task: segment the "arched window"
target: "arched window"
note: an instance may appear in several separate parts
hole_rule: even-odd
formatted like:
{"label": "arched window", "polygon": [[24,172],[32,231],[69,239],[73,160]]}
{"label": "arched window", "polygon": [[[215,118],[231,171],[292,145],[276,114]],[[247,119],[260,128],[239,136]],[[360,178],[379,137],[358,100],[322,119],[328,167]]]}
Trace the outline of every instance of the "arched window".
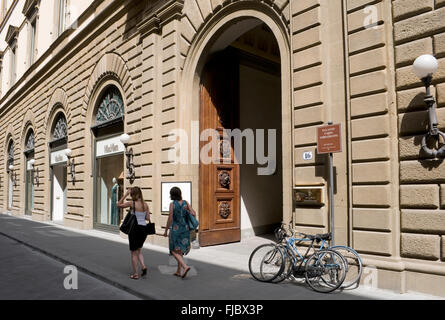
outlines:
{"label": "arched window", "polygon": [[34,132],[31,130],[30,129],[26,138],[25,145],[25,153],[27,153],[33,151],[35,147],[35,141]]}
{"label": "arched window", "polygon": [[65,116],[61,113],[57,116],[54,127],[52,131],[52,141],[59,140],[63,139],[67,137],[67,124]]}
{"label": "arched window", "polygon": [[7,163],[7,168],[9,168],[9,166],[14,164],[14,145],[12,140],[11,140],[8,146]]}
{"label": "arched window", "polygon": [[122,97],[120,91],[114,86],[109,86],[102,95],[100,101],[99,99],[99,104],[96,115],[96,126],[107,122],[112,122],[113,120],[120,119],[124,116],[124,106]]}

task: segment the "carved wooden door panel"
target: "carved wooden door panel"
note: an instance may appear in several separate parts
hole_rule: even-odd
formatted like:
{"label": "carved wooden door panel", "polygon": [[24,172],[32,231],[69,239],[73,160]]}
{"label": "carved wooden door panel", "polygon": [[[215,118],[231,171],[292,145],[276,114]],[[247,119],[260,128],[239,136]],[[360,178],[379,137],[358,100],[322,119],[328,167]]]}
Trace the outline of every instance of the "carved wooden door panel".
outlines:
{"label": "carved wooden door panel", "polygon": [[[209,129],[215,130],[220,138],[218,145],[214,144],[213,152],[207,153],[215,160],[208,164],[204,163],[201,157],[200,170],[200,245],[205,246],[240,241],[241,236],[240,229],[240,198],[239,165],[234,163],[233,141],[223,139],[225,129],[239,128],[239,64],[235,55],[225,51],[214,56],[206,66],[203,71],[201,83],[200,102],[200,132]],[[211,138],[200,142],[200,150],[212,140]]]}

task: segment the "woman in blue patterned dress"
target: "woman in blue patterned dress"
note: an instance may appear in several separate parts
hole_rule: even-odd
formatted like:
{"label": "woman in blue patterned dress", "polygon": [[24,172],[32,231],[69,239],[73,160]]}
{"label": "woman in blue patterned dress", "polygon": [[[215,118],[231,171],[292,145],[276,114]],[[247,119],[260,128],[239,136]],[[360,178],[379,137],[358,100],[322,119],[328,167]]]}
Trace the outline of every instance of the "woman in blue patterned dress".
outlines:
{"label": "woman in blue patterned dress", "polygon": [[[193,208],[184,200],[182,200],[181,190],[177,187],[173,187],[170,191],[170,198],[174,201],[170,204],[169,211],[169,217],[164,235],[166,238],[168,230],[170,230],[169,241],[169,248],[170,252],[177,261],[178,263],[177,272],[173,275],[184,278],[190,270],[190,268],[185,262],[183,258],[190,250],[190,231],[185,219],[185,215],[189,212],[195,216],[197,216]],[[181,276],[181,268],[185,269],[184,272]]]}

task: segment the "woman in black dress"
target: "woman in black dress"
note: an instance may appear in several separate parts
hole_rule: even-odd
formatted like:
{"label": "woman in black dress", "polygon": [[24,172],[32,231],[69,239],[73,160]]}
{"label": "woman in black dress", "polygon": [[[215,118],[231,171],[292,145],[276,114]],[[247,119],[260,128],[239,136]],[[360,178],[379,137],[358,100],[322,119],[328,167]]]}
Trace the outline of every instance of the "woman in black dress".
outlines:
{"label": "woman in black dress", "polygon": [[[133,272],[130,277],[132,279],[140,279],[137,270],[139,261],[142,270],[141,277],[147,274],[147,268],[144,263],[144,259],[141,250],[147,236],[146,224],[146,220],[150,221],[150,213],[148,205],[145,202],[143,198],[141,189],[138,187],[133,187],[127,191],[123,197],[116,203],[119,208],[131,208],[136,216],[138,223],[132,230],[128,236],[132,262]],[[124,202],[128,195],[130,195],[133,201]]]}

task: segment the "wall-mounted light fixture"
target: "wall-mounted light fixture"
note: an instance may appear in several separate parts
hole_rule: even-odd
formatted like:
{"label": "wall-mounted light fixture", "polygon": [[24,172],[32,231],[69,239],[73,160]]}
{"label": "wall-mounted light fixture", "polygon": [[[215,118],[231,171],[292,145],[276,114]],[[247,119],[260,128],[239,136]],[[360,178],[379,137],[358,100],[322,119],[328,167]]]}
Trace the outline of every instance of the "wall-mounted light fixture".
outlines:
{"label": "wall-mounted light fixture", "polygon": [[16,187],[17,187],[17,175],[15,171],[14,172],[14,167],[11,163],[11,166],[10,164],[8,168],[9,170],[9,174],[11,175],[11,179],[13,183],[13,186]]}
{"label": "wall-mounted light fixture", "polygon": [[[422,147],[426,154],[435,158],[445,156],[445,134],[438,129],[438,124],[436,110],[436,102],[434,98],[431,94],[430,88],[432,81],[434,72],[438,69],[438,61],[433,55],[422,55],[417,58],[414,63],[413,66],[414,73],[419,77],[425,86],[426,90],[426,94],[424,100],[428,108],[429,122],[429,132],[422,138]],[[432,149],[428,147],[428,141],[433,137],[438,144],[441,136],[444,141],[442,147],[438,148],[433,147]]]}
{"label": "wall-mounted light fixture", "polygon": [[32,167],[32,184],[35,185],[39,186],[39,172],[38,168],[35,168],[35,159],[31,159],[30,162],[30,163]]}
{"label": "wall-mounted light fixture", "polygon": [[74,158],[70,157],[72,156],[72,150],[70,149],[65,149],[65,151],[64,152],[67,158],[68,159],[67,164],[70,168],[70,171],[71,179],[73,183],[74,186],[75,182],[75,167]]}
{"label": "wall-mounted light fixture", "polygon": [[130,185],[134,182],[135,176],[135,169],[133,159],[134,156],[132,148],[128,149],[127,147],[130,140],[130,136],[125,133],[120,136],[120,141],[124,144],[125,148],[126,162],[126,166],[128,173],[127,177],[130,181]]}

